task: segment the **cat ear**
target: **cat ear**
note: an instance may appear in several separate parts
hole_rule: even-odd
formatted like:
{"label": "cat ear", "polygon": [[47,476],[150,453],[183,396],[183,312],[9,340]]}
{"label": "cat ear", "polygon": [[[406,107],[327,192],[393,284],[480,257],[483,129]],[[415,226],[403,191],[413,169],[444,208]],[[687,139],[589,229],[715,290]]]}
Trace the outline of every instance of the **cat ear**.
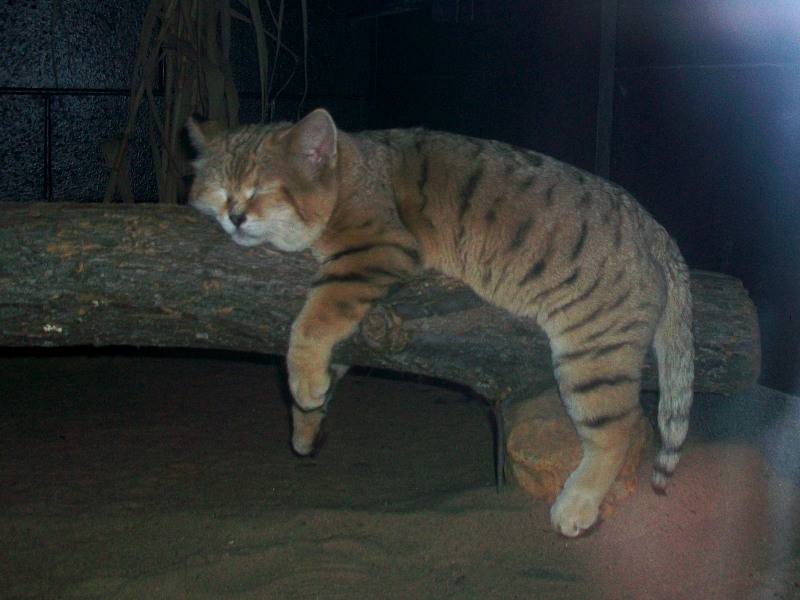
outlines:
{"label": "cat ear", "polygon": [[204,154],[210,141],[224,133],[224,128],[214,121],[202,120],[195,115],[189,117],[185,125],[186,131],[194,149],[201,155]]}
{"label": "cat ear", "polygon": [[293,126],[289,133],[288,144],[288,149],[290,153],[301,156],[312,166],[317,168],[327,166],[333,166],[336,160],[337,152],[337,128],[330,114],[325,109],[316,109]]}

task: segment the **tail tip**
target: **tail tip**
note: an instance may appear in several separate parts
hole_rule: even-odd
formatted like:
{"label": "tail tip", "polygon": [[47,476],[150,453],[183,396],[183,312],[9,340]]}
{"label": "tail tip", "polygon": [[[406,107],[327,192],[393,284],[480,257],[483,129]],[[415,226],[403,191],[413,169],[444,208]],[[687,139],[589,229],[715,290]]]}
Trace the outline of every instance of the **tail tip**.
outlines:
{"label": "tail tip", "polygon": [[665,461],[657,459],[653,467],[651,483],[652,488],[657,495],[666,495],[666,490],[668,482],[674,470],[674,467],[671,469],[664,465]]}
{"label": "tail tip", "polygon": [[667,494],[666,490],[668,478],[662,474],[654,472],[651,482],[651,486],[653,490],[657,495],[662,496],[666,496]]}

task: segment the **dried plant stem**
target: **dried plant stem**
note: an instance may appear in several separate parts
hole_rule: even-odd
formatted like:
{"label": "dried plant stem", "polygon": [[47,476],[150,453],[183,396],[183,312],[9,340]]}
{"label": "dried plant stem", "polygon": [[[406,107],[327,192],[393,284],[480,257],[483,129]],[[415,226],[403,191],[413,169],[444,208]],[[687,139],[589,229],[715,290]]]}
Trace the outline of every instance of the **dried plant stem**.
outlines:
{"label": "dried plant stem", "polygon": [[[186,157],[181,147],[181,130],[189,114],[199,112],[230,127],[238,125],[239,100],[230,60],[232,40],[231,27],[233,19],[251,24],[253,29],[258,60],[261,119],[267,121],[280,51],[284,51],[299,64],[298,55],[284,46],[283,35],[285,0],[281,0],[276,14],[268,0],[237,0],[247,13],[232,9],[230,0],[151,0],[146,11],[131,77],[131,93],[125,129],[119,139],[107,140],[104,147],[107,155],[111,148],[113,156],[107,156],[110,172],[103,200],[111,203],[119,191],[125,202],[130,201],[129,145],[139,121],[141,104],[146,101],[147,138],[151,151],[160,202],[175,203],[183,193],[183,180],[188,170]],[[307,47],[308,36],[306,2],[300,0],[303,23],[303,43]],[[274,33],[267,28],[262,17],[261,3],[266,4]],[[163,91],[162,98],[154,92],[159,89]],[[288,80],[278,91],[285,89]],[[306,47],[302,55],[307,58]]]}
{"label": "dried plant stem", "polygon": [[[111,202],[118,184],[118,179],[120,175],[120,168],[123,163],[126,150],[134,129],[139,107],[145,92],[146,82],[152,79],[152,69],[145,70],[145,60],[150,47],[150,43],[143,43],[154,26],[162,3],[154,0],[148,7],[140,36],[140,42],[134,66],[132,81],[132,93],[129,105],[129,116],[127,124],[117,149],[117,154],[112,166],[111,173],[103,199],[105,203]],[[169,0],[161,21],[168,21],[178,0]],[[160,46],[166,33],[166,28],[162,28],[158,33],[154,45]],[[129,179],[129,173],[125,173],[121,176]]]}

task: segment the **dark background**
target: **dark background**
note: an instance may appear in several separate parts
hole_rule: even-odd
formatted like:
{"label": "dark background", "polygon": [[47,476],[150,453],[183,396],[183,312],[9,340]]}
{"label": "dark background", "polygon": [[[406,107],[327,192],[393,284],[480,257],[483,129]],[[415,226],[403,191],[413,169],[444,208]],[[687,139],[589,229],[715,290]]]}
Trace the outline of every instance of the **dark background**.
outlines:
{"label": "dark background", "polygon": [[[800,287],[800,5],[794,0],[618,0],[616,25],[614,61],[601,60],[603,0],[551,0],[309,1],[309,91],[302,107],[303,75],[299,70],[275,104],[275,118],[293,118],[319,105],[329,107],[343,129],[421,125],[501,140],[536,149],[591,171],[604,172],[603,160],[596,161],[596,147],[609,144],[608,178],[628,188],[676,238],[691,267],[725,272],[742,279],[757,305],[762,330],[763,384],[800,395],[800,328],[797,323]],[[107,175],[98,146],[104,138],[121,133],[126,119],[128,81],[146,1],[138,0],[106,2],[9,0],[0,7],[0,38],[4,46],[0,72],[0,200],[96,201],[102,197]],[[232,64],[242,98],[241,122],[258,119],[258,79],[252,35],[239,24]],[[134,192],[140,200],[155,200],[155,185],[143,136],[138,137],[132,159]],[[299,0],[287,0],[286,42],[302,52]],[[600,104],[602,73],[613,75],[612,104]],[[289,78],[291,67],[284,63],[279,76]],[[610,130],[604,127],[603,115],[612,116]]]}

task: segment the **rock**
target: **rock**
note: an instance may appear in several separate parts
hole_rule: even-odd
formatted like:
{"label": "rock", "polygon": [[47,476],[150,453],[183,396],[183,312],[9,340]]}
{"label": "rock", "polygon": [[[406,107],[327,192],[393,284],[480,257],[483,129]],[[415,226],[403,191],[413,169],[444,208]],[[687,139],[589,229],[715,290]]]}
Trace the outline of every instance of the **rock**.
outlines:
{"label": "rock", "polygon": [[[527,400],[510,403],[504,409],[504,419],[506,435],[506,450],[505,475],[533,496],[550,502],[554,501],[569,474],[577,467],[581,457],[582,449],[578,435],[560,400],[556,387],[552,387],[538,396]],[[634,429],[625,462],[601,509],[601,516],[607,516],[613,504],[628,495],[636,488],[639,465],[653,438],[653,428],[643,415]]]}

